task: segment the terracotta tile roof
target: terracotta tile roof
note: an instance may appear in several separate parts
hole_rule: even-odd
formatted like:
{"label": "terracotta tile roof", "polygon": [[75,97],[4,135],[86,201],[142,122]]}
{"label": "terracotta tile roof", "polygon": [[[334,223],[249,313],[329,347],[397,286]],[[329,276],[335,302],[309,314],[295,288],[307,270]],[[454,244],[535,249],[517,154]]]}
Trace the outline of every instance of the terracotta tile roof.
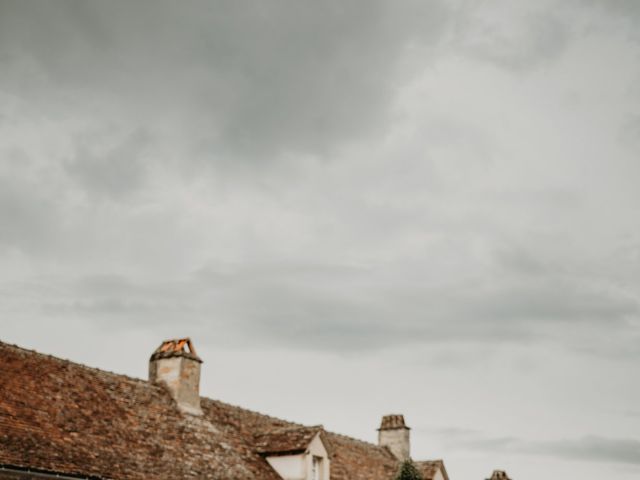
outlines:
{"label": "terracotta tile roof", "polygon": [[282,429],[278,429],[258,434],[254,436],[254,448],[258,453],[265,454],[290,454],[304,452],[315,437],[324,431],[322,426],[313,426],[311,427],[289,427]]}
{"label": "terracotta tile roof", "polygon": [[275,480],[279,478],[269,465],[238,436],[223,430],[207,418],[181,414],[163,387],[146,382],[85,367],[73,363],[6,345],[0,344],[1,365],[0,392],[0,463],[26,467],[34,467],[64,473],[84,474],[117,479],[264,479]]}
{"label": "terracotta tile roof", "polygon": [[387,448],[379,446],[334,433],[329,433],[328,438],[333,451],[331,459],[331,480],[388,480],[393,479],[398,470],[399,465],[397,460]]}
{"label": "terracotta tile roof", "polygon": [[[163,386],[95,369],[0,342],[0,464],[104,479],[146,479],[276,480],[280,478],[262,456],[266,452],[296,449],[319,432],[331,454],[331,480],[391,480],[399,465],[388,449],[323,430],[319,426],[307,427],[207,398],[201,398],[203,415],[199,417],[180,413],[167,390]],[[196,354],[191,348],[187,354]]]}
{"label": "terracotta tile roof", "polygon": [[424,480],[431,480],[434,478],[438,471],[441,471],[443,476],[445,480],[449,480],[449,478],[445,468],[442,460],[434,460],[430,461],[418,461],[414,462],[416,467],[423,477]]}

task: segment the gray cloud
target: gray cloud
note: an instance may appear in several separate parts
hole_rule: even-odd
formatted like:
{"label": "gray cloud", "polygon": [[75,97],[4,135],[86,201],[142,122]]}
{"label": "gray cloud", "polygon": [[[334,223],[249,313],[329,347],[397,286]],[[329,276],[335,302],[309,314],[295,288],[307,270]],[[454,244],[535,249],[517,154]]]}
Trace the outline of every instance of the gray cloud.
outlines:
{"label": "gray cloud", "polygon": [[[483,3],[467,9],[456,24],[454,42],[462,53],[476,60],[484,60],[500,67],[521,71],[535,68],[555,59],[564,51],[569,41],[570,29],[563,19],[545,9],[527,11],[522,13],[522,9],[507,2],[493,2],[494,5]],[[505,15],[505,10],[514,9],[515,15]]]}
{"label": "gray cloud", "polygon": [[621,129],[620,134],[620,139],[623,144],[636,151],[640,150],[640,116],[631,116],[624,124]]}
{"label": "gray cloud", "polygon": [[606,11],[624,14],[628,20],[632,20],[636,14],[640,14],[640,8],[634,0],[610,0],[605,1],[601,0],[586,0],[586,4],[596,5]]}
{"label": "gray cloud", "polygon": [[95,147],[96,139],[86,135],[76,141],[76,156],[68,162],[65,167],[71,176],[81,184],[86,191],[100,195],[106,195],[112,198],[117,198],[131,193],[140,187],[146,178],[145,171],[146,166],[143,151],[150,141],[147,135],[143,131],[139,130],[129,134],[118,145],[106,147],[105,151],[97,152]]}
{"label": "gray cloud", "polygon": [[[246,344],[248,338],[259,338],[261,346],[268,346],[333,352],[370,351],[402,345],[466,342],[497,345],[506,343],[525,344],[535,341],[555,342],[594,355],[601,355],[613,349],[620,355],[627,335],[634,328],[625,321],[640,315],[638,303],[577,277],[545,275],[535,268],[533,278],[457,282],[434,287],[406,282],[396,284],[395,276],[412,271],[407,267],[399,272],[345,265],[321,265],[290,263],[209,265],[184,278],[151,281],[118,275],[92,275],[67,283],[55,281],[65,289],[55,298],[42,298],[42,306],[48,315],[95,318],[110,324],[170,325],[186,315],[200,330],[220,339],[219,331],[224,331],[225,342]],[[614,332],[609,342],[593,341],[587,332],[602,325]],[[631,348],[626,355],[637,355],[637,348]]]}
{"label": "gray cloud", "polygon": [[35,3],[3,2],[2,42],[5,58],[21,54],[41,65],[47,77],[47,86],[63,94],[78,96],[88,87],[124,106],[136,105],[161,115],[170,108],[176,115],[188,108],[188,123],[195,154],[215,160],[256,158],[264,160],[275,154],[290,151],[324,153],[341,142],[380,127],[387,112],[393,89],[394,70],[405,45],[411,42],[436,43],[447,20],[447,12],[439,2],[398,2],[392,8],[385,2],[369,2],[365,8],[358,2],[301,3],[273,2],[269,6],[247,9],[235,2],[191,2],[177,6],[171,2],[157,2],[150,13],[143,2],[121,4],[96,2]]}
{"label": "gray cloud", "polygon": [[487,437],[480,432],[462,429],[439,429],[436,433],[458,448],[492,452],[512,452],[521,454],[553,456],[569,460],[578,460],[592,462],[604,462],[640,465],[640,441],[632,438],[610,438],[594,435],[585,436],[580,438],[572,439],[538,441],[526,440],[516,437]]}
{"label": "gray cloud", "polygon": [[0,241],[0,245],[11,248],[37,253],[50,248],[57,240],[59,230],[56,224],[61,214],[56,203],[50,202],[51,187],[43,182],[47,176],[47,172],[38,172],[34,174],[30,160],[22,151],[4,151],[3,156],[6,169],[0,170]]}
{"label": "gray cloud", "polygon": [[591,436],[573,440],[568,440],[551,442],[531,449],[531,453],[544,453],[548,455],[556,455],[568,458],[590,461],[603,461],[627,463],[636,465],[640,465],[640,442],[636,439],[613,439],[596,436]]}
{"label": "gray cloud", "polygon": [[0,202],[2,206],[2,212],[3,224],[0,233],[0,237],[5,244],[16,246],[30,244],[34,239],[43,237],[49,226],[46,218],[40,214],[38,206],[38,200],[28,196],[24,195],[22,191],[18,191],[8,182],[4,182],[0,189],[1,193]]}
{"label": "gray cloud", "polygon": [[[145,364],[131,358],[166,335],[191,335],[210,357],[234,368],[214,369],[206,381],[225,383],[243,406],[251,386],[256,365],[322,365],[314,373],[335,382],[339,407],[328,398],[335,392],[317,391],[307,372],[290,385],[263,383],[261,394],[278,393],[272,404],[334,418],[337,412],[413,408],[417,423],[463,425],[465,431],[439,437],[465,448],[530,462],[518,479],[546,476],[560,458],[609,460],[635,468],[637,445],[628,427],[637,399],[637,387],[630,382],[640,358],[640,231],[637,224],[638,70],[634,2],[380,1],[291,2],[276,0],[249,6],[236,1],[189,1],[177,3],[166,1],[0,1],[0,320],[4,339],[75,358],[92,365],[143,374]],[[549,415],[547,437],[566,441],[531,441],[531,408]],[[459,478],[480,478],[467,458],[446,467]],[[131,347],[117,357],[90,347],[103,341]],[[303,390],[315,395],[290,406],[281,397],[298,398]],[[438,450],[425,434],[425,458]],[[590,461],[585,478],[601,478]],[[503,437],[482,434],[488,431],[506,432]]]}

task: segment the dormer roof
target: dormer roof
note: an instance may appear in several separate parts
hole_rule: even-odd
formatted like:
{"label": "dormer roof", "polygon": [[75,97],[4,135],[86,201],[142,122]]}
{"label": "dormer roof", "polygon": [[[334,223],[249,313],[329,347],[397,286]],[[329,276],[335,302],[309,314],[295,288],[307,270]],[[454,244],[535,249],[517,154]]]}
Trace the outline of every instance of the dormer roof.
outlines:
{"label": "dormer roof", "polygon": [[285,455],[305,452],[315,437],[319,435],[327,451],[329,451],[328,444],[323,426],[307,426],[290,427],[271,431],[254,436],[254,447],[256,452],[266,455]]}
{"label": "dormer roof", "polygon": [[442,474],[444,480],[449,480],[448,475],[444,466],[444,462],[441,460],[432,460],[430,461],[418,461],[414,462],[414,464],[422,476],[424,480],[429,480],[434,479],[436,475],[439,470]]}

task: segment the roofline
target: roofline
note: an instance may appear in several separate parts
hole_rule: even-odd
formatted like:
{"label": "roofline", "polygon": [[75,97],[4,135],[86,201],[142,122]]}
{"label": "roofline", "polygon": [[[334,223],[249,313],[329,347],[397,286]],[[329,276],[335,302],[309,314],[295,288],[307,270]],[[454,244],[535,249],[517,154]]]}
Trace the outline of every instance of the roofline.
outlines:
{"label": "roofline", "polygon": [[327,437],[327,432],[322,427],[316,434],[312,439],[313,442],[318,437],[329,457],[333,457],[334,449],[330,441]]}
{"label": "roofline", "polygon": [[97,480],[107,480],[107,477],[93,476],[71,473],[63,473],[50,470],[28,467],[5,464],[0,464],[0,471],[19,472],[27,473],[34,477],[48,478],[53,477],[61,479],[74,479]]}
{"label": "roofline", "polygon": [[[51,359],[55,361],[74,365],[87,370],[121,378],[129,382],[147,385],[150,388],[164,388],[160,385],[154,384],[145,379],[90,366],[73,360],[41,352],[34,349],[26,348],[19,345],[0,340],[0,347],[3,346],[15,349],[27,354],[32,354]],[[200,396],[201,401],[216,403],[237,409],[246,412],[289,424],[293,427],[310,427],[291,420],[285,419],[237,405],[232,404],[219,399],[204,396]],[[370,448],[382,449],[392,454],[388,448],[372,442],[334,431],[326,430],[320,425],[326,435],[334,435],[343,439],[354,442]],[[107,477],[94,477],[80,476],[68,478],[78,478],[102,480]],[[404,427],[410,430],[410,427]],[[255,453],[262,455],[260,452]]]}
{"label": "roofline", "polygon": [[445,480],[449,480],[449,477],[445,467],[444,462],[443,460],[440,460],[441,470],[443,474],[443,476]]}
{"label": "roofline", "polygon": [[31,354],[61,362],[74,365],[87,370],[104,374],[120,377],[123,379],[133,383],[140,383],[154,386],[158,389],[157,385],[150,382],[146,379],[138,377],[133,377],[126,374],[111,371],[87,365],[74,360],[69,359],[57,356],[52,354],[41,352],[37,350],[28,348],[15,344],[5,342],[0,339],[0,347],[5,346],[22,352],[27,354]]}
{"label": "roofline", "polygon": [[444,460],[442,459],[437,459],[433,460],[411,460],[415,463],[433,463],[437,465],[443,476],[444,480],[449,480],[449,477],[444,464]]}
{"label": "roofline", "polygon": [[[91,371],[118,377],[134,383],[146,384],[154,388],[162,388],[161,386],[154,384],[146,379],[138,377],[133,377],[129,375],[95,367],[84,364],[77,361],[42,352],[15,344],[0,340],[0,346],[10,347],[28,354],[33,354],[51,359],[60,362],[68,363],[82,368]],[[226,406],[234,408],[254,414],[260,415],[274,420],[286,422],[294,427],[308,427],[308,426],[291,420],[285,419],[255,410],[226,402],[222,400],[204,396],[200,396],[200,399],[205,401],[222,404]],[[334,435],[372,447],[381,448],[378,444],[365,440],[334,431],[324,430],[326,433]]]}
{"label": "roofline", "polygon": [[318,428],[318,431],[313,436],[306,447],[271,452],[267,450],[259,451],[259,455],[266,457],[305,454],[309,453],[309,445],[318,437],[329,457],[331,457],[333,450],[330,446],[330,441],[326,437],[326,432],[322,426],[314,426],[308,428]]}
{"label": "roofline", "polygon": [[259,455],[264,458],[270,457],[281,456],[297,455],[302,454],[307,452],[307,448],[298,448],[300,449],[295,449],[279,451],[272,452],[266,451],[258,452],[258,456]]}
{"label": "roofline", "polygon": [[[58,356],[4,341],[0,337],[0,348],[2,346],[14,349],[26,354],[34,355],[50,359],[54,361],[73,365],[89,371],[120,378],[129,382],[144,385],[150,388],[159,389],[164,389],[163,385],[155,384],[147,379],[129,376],[129,375],[87,365],[74,360]],[[262,412],[226,402],[222,400],[200,395],[200,401],[216,403],[246,412],[289,424],[293,428],[301,427],[306,428],[317,427],[302,424],[291,420],[278,417]],[[377,447],[376,444],[335,432],[326,432],[343,437],[358,442]],[[325,428],[321,425],[316,425],[320,428]],[[80,477],[83,478],[95,478],[93,477]],[[94,477],[97,479],[103,477]]]}

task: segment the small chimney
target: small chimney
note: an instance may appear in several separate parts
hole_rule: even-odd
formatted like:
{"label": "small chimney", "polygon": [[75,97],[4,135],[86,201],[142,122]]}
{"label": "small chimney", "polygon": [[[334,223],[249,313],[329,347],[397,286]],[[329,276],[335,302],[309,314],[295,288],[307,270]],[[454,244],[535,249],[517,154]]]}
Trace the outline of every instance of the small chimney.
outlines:
{"label": "small chimney", "polygon": [[189,338],[184,338],[164,341],[151,356],[149,364],[149,381],[155,383],[164,383],[181,411],[194,415],[202,415],[200,403],[199,387],[201,359],[197,356],[194,348]]}
{"label": "small chimney", "polygon": [[488,480],[511,480],[508,476],[506,472],[501,470],[494,470],[492,476]]}
{"label": "small chimney", "polygon": [[378,430],[378,445],[387,447],[394,455],[398,460],[403,461],[410,459],[410,428],[405,425],[405,421],[403,415],[395,414],[393,415],[386,415],[382,417],[380,428]]}

